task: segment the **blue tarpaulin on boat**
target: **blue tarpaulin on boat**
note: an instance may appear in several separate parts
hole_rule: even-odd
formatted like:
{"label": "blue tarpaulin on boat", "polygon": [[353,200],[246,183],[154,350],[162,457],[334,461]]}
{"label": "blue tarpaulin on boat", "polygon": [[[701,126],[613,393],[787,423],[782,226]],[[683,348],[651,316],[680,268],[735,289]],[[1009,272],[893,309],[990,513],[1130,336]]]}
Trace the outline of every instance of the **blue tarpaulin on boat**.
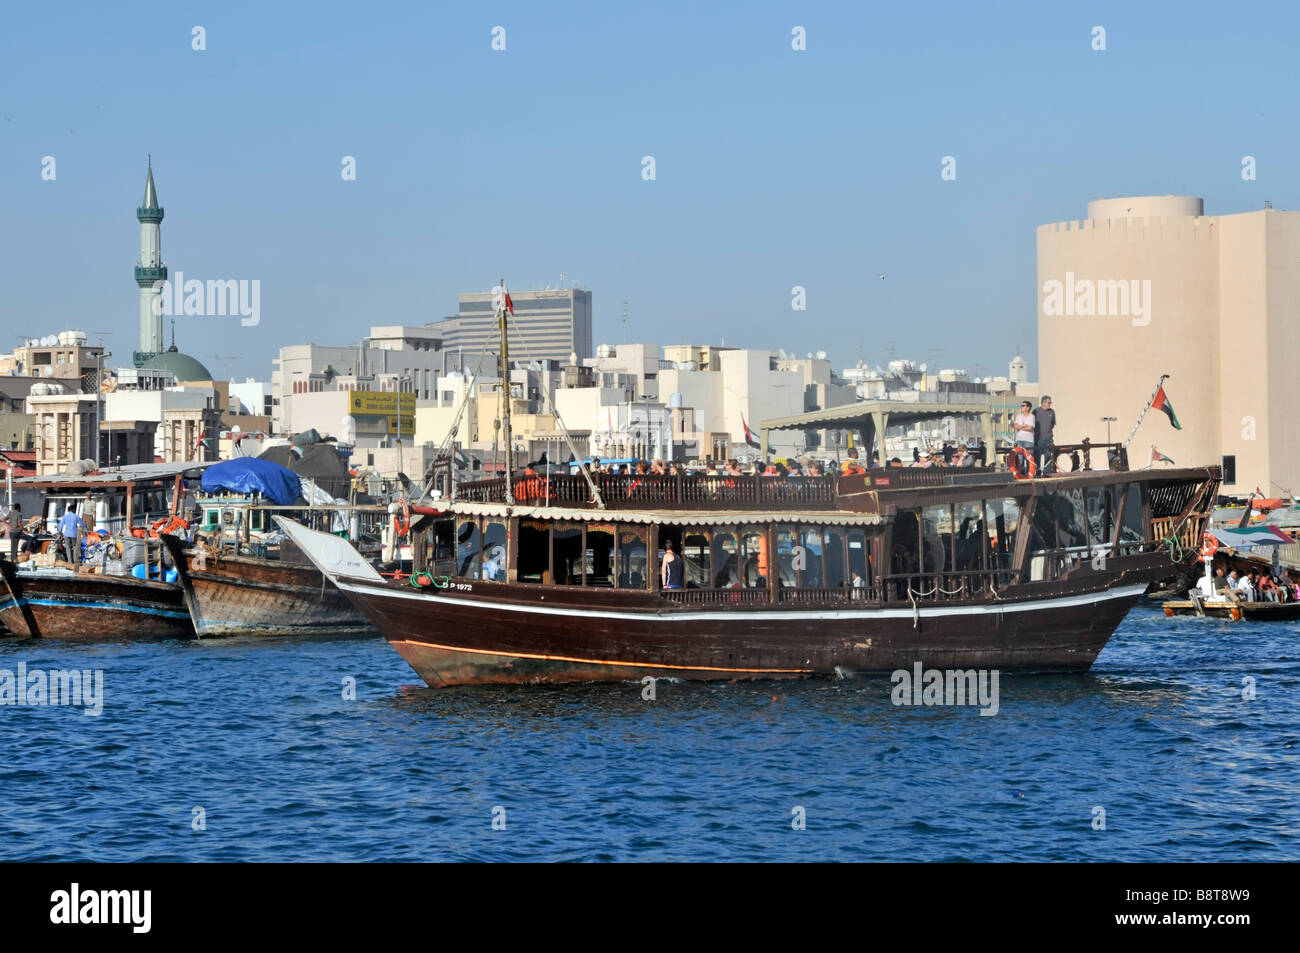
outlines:
{"label": "blue tarpaulin on boat", "polygon": [[231,460],[219,462],[205,469],[201,479],[201,488],[204,492],[213,493],[223,491],[241,493],[259,492],[266,498],[276,505],[291,505],[297,502],[302,494],[299,476],[285,467],[271,461],[257,458],[237,458]]}

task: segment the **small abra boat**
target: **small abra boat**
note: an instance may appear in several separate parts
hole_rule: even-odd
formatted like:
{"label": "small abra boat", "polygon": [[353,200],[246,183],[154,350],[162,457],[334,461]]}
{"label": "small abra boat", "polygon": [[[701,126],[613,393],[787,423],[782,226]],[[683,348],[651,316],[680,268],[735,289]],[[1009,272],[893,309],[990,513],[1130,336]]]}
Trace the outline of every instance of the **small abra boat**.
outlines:
{"label": "small abra boat", "polygon": [[373,636],[378,634],[356,607],[313,565],[194,549],[175,536],[165,535],[161,538],[177,569],[185,603],[199,638],[245,635],[276,636]]}
{"label": "small abra boat", "polygon": [[64,568],[18,565],[0,558],[0,618],[15,638],[36,638],[87,641],[150,638],[193,638],[194,632],[179,585],[120,575],[83,573]]}

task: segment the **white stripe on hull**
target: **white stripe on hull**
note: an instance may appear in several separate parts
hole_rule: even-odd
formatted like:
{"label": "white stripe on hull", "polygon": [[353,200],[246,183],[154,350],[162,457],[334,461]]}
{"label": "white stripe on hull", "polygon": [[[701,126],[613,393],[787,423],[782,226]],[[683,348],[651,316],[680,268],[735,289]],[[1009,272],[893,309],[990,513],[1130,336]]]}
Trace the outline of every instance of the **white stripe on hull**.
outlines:
{"label": "white stripe on hull", "polygon": [[[1134,598],[1146,591],[1147,582],[1118,587],[1101,592],[1016,602],[998,602],[975,606],[939,606],[919,604],[917,613],[921,619],[954,616],[973,616],[1085,606],[1116,599]],[[663,622],[702,621],[715,620],[729,608],[722,606],[712,611],[692,612],[620,611],[517,604],[500,601],[488,601],[454,595],[442,597],[450,602],[482,608],[523,613],[635,621],[653,620]],[[911,607],[898,609],[845,609],[811,608],[799,611],[781,610],[745,610],[742,617],[759,621],[909,619],[915,617]],[[334,583],[345,592],[390,598],[427,600],[431,598],[427,593],[355,584],[346,579],[335,577]]]}

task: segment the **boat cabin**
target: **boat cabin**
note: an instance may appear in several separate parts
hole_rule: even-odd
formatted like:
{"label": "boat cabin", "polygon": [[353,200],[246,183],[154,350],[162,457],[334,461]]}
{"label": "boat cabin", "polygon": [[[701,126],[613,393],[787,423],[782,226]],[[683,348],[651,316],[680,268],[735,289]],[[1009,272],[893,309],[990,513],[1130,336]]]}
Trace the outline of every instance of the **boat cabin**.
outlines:
{"label": "boat cabin", "polygon": [[[507,490],[503,478],[460,485],[446,513],[425,517],[412,527],[415,568],[443,580],[520,586],[593,588],[641,594],[678,603],[731,605],[773,604],[900,603],[1007,598],[1104,579],[1178,558],[1197,547],[1219,480],[1217,468],[1151,472],[1093,471],[1020,481],[1004,471],[892,468],[845,476],[593,475],[594,491],[583,476],[521,477]],[[659,568],[669,542],[684,564],[681,589],[665,589]]]}

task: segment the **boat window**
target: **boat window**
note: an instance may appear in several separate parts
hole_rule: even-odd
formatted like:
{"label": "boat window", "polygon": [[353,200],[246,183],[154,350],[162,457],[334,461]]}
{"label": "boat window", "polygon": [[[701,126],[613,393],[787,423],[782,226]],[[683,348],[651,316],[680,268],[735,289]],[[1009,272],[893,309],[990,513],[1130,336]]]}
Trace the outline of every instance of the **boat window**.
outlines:
{"label": "boat window", "polygon": [[1124,509],[1121,516],[1120,535],[1120,543],[1140,543],[1146,538],[1142,506],[1142,484],[1136,482],[1128,484],[1127,498],[1124,503]]}
{"label": "boat window", "polygon": [[990,560],[990,567],[999,570],[998,585],[1006,585],[1011,581],[1010,572],[1015,556],[1015,538],[1020,516],[1020,506],[1015,498],[985,500],[985,519],[989,542]]}
{"label": "boat window", "polygon": [[952,545],[952,507],[944,504],[925,507],[923,518],[923,542],[921,554],[923,570],[928,573],[941,573],[948,570]]}
{"label": "boat window", "polygon": [[798,587],[798,572],[795,566],[795,551],[799,543],[798,534],[794,527],[788,526],[779,526],[776,531],[776,554],[777,558],[776,567],[778,586],[790,588]]}
{"label": "boat window", "polygon": [[612,525],[590,525],[586,528],[585,557],[585,584],[589,586],[611,587],[614,583],[613,570],[614,533]]}
{"label": "boat window", "polygon": [[766,529],[761,526],[748,526],[741,529],[739,537],[739,555],[738,559],[741,569],[741,583],[746,588],[767,588],[769,574]]}
{"label": "boat window", "polygon": [[714,532],[712,542],[713,562],[712,560],[713,588],[728,588],[740,585],[741,568],[736,535],[731,529],[721,529]]}
{"label": "boat window", "polygon": [[976,501],[961,502],[954,505],[953,564],[954,570],[966,572],[984,569],[984,554],[988,548],[987,542],[988,538],[984,525],[984,510],[982,504]]}
{"label": "boat window", "polygon": [[849,583],[853,591],[853,598],[862,598],[860,591],[872,585],[871,568],[866,531],[859,527],[850,527],[847,532]]}
{"label": "boat window", "polygon": [[1039,497],[1034,504],[1031,522],[1032,537],[1030,541],[1032,552],[1053,551],[1057,549],[1055,508],[1057,495],[1053,492],[1048,492]]}
{"label": "boat window", "polygon": [[553,582],[558,585],[582,585],[582,527],[564,523],[558,523],[553,526],[551,536]]}
{"label": "boat window", "polygon": [[1090,487],[1085,490],[1086,505],[1090,536],[1094,549],[1108,546],[1112,538],[1113,516],[1113,501],[1111,487],[1102,486],[1100,487]]}
{"label": "boat window", "polygon": [[640,527],[633,528],[623,527],[618,532],[618,552],[617,556],[619,588],[636,589],[642,590],[646,588],[647,574],[647,529]]}
{"label": "boat window", "polygon": [[799,585],[803,588],[820,588],[824,587],[824,542],[821,529],[817,527],[802,527],[800,533],[800,542],[804,549],[803,569],[799,574]]}
{"label": "boat window", "polygon": [[[910,576],[916,573],[918,569],[919,545],[919,512],[914,510],[903,510],[896,514],[893,526],[890,561],[890,574],[901,576]],[[909,580],[900,579],[895,582],[893,595],[899,599],[906,599]]]}
{"label": "boat window", "polygon": [[823,550],[823,587],[837,589],[845,586],[847,579],[845,569],[845,536],[843,527],[826,527],[823,532],[825,542]]}
{"label": "boat window", "polygon": [[529,583],[542,583],[550,581],[549,569],[550,549],[550,524],[546,522],[521,520],[519,526],[517,570],[517,581]]}
{"label": "boat window", "polygon": [[466,578],[478,578],[481,560],[479,531],[476,518],[460,518],[457,524],[457,575]]}
{"label": "boat window", "polygon": [[422,568],[431,569],[440,574],[454,573],[453,559],[454,555],[455,521],[450,518],[436,521],[431,528],[421,536],[422,550]]}
{"label": "boat window", "polygon": [[704,588],[709,586],[711,581],[711,554],[710,531],[702,528],[692,528],[682,532],[682,555],[684,559],[684,584],[686,588]]}
{"label": "boat window", "polygon": [[481,576],[484,580],[499,581],[506,581],[507,557],[507,526],[503,520],[491,519],[485,521],[483,529],[483,564]]}
{"label": "boat window", "polygon": [[1087,513],[1082,488],[1075,488],[1057,492],[1055,505],[1058,545],[1063,549],[1086,549],[1088,545],[1087,528]]}

